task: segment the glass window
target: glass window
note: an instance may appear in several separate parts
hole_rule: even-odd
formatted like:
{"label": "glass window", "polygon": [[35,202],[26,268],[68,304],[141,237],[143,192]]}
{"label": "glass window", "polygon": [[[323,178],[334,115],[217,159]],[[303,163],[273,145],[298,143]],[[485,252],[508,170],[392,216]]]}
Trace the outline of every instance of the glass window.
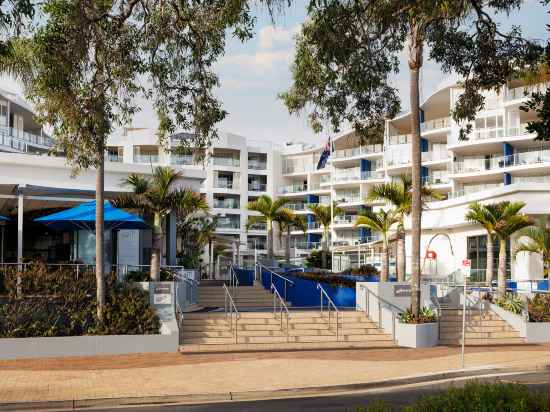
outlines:
{"label": "glass window", "polygon": [[[476,278],[481,276],[481,279],[475,279],[478,280],[483,280],[484,278],[482,271],[487,268],[487,235],[481,235],[477,236],[471,236],[467,238],[467,251],[468,257],[471,261],[472,275],[477,274]],[[498,272],[498,266],[499,244],[498,240],[493,241],[493,279],[496,279]],[[506,247],[507,260],[506,261],[506,270],[507,278],[511,278],[510,264],[511,260],[510,251],[510,241],[508,241]]]}
{"label": "glass window", "polygon": [[489,128],[495,128],[496,126],[496,118],[491,116],[491,117],[486,118],[486,127]]}

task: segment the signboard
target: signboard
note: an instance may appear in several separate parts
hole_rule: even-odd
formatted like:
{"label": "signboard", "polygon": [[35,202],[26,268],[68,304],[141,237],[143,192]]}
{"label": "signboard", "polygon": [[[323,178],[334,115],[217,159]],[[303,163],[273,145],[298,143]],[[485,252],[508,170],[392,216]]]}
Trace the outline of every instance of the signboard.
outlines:
{"label": "signboard", "polygon": [[412,292],[411,291],[411,285],[394,285],[393,288],[394,293],[394,297],[411,297]]}
{"label": "signboard", "polygon": [[156,305],[172,305],[172,291],[171,284],[167,283],[162,283],[160,284],[155,284],[153,292],[153,303]]}
{"label": "signboard", "polygon": [[197,270],[191,269],[184,269],[180,271],[182,277],[188,279],[197,280],[199,279],[196,279]]}
{"label": "signboard", "polygon": [[471,272],[471,260],[469,259],[463,259],[461,263],[461,268],[465,278],[470,278]]}

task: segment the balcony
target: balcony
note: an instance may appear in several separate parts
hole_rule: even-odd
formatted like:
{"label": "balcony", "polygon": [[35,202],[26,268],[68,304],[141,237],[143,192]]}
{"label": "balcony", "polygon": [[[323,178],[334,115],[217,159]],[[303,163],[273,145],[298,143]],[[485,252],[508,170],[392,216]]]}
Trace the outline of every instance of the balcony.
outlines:
{"label": "balcony", "polygon": [[236,199],[214,199],[213,203],[213,207],[215,208],[232,209],[239,209],[240,207],[240,202]]}
{"label": "balcony", "polygon": [[304,203],[289,203],[284,206],[287,208],[294,211],[302,211],[306,210],[306,204]]}
{"label": "balcony", "polygon": [[267,231],[267,224],[265,223],[257,223],[250,225],[248,228],[249,231]]}
{"label": "balcony", "polygon": [[159,162],[159,155],[157,154],[134,154],[134,163],[141,164],[158,164]]}
{"label": "balcony", "polygon": [[450,184],[450,179],[445,175],[441,176],[429,175],[431,176],[426,176],[422,177],[422,184],[425,185],[437,185]]}
{"label": "balcony", "polygon": [[385,171],[383,170],[376,170],[374,171],[363,171],[361,174],[361,180],[377,180],[384,179],[385,175]]}
{"label": "balcony", "polygon": [[289,185],[280,187],[279,190],[279,194],[283,194],[296,193],[307,192],[308,188],[306,184],[296,184],[292,185]]}
{"label": "balcony", "polygon": [[361,180],[361,171],[359,167],[356,168],[340,169],[335,170],[333,178],[333,183],[339,183],[351,181],[356,181]]}
{"label": "balcony", "polygon": [[537,176],[512,176],[512,183],[515,184],[550,184],[550,175],[541,175]]}
{"label": "balcony", "polygon": [[336,216],[334,219],[334,224],[337,225],[354,225],[357,221],[358,216],[354,215],[345,215],[343,216]]}
{"label": "balcony", "polygon": [[249,158],[248,165],[248,169],[255,170],[266,170],[267,168],[267,164],[265,161],[251,160]]}
{"label": "balcony", "polygon": [[218,178],[213,180],[215,181],[214,182],[213,187],[216,188],[222,189],[239,190],[239,184],[238,180],[235,180]]}
{"label": "balcony", "polygon": [[381,153],[383,152],[383,144],[372,144],[374,145],[369,145],[356,147],[347,149],[335,150],[333,154],[333,159],[345,159],[358,156]]}
{"label": "balcony", "polygon": [[[421,153],[421,160],[423,163],[428,162],[442,161],[446,161],[450,159],[449,153],[446,151],[436,150],[438,151],[429,151]],[[392,157],[390,151],[390,156],[387,160],[387,167],[398,167],[407,166],[411,164],[410,153],[403,153],[399,156]]]}
{"label": "balcony", "polygon": [[508,89],[504,97],[504,101],[507,102],[519,99],[529,98],[532,93],[539,91],[544,92],[548,86],[550,88],[550,81],[545,83],[541,83],[536,85],[530,86],[517,87],[512,89]]}
{"label": "balcony", "polygon": [[108,162],[112,162],[119,163],[123,162],[123,157],[117,154],[111,153],[106,153],[106,155],[105,160]]}
{"label": "balcony", "polygon": [[511,167],[546,163],[550,163],[550,149],[537,150],[531,150],[518,152],[508,156],[500,156],[487,159],[482,158],[470,159],[463,159],[454,163],[453,168],[453,173],[474,173],[484,171],[501,169]]}
{"label": "balcony", "polygon": [[212,160],[213,165],[219,166],[230,167],[240,167],[240,159],[231,157],[226,157],[214,156],[213,155]]}
{"label": "balcony", "polygon": [[307,225],[307,229],[310,230],[316,230],[321,229],[321,226],[319,222],[308,222]]}
{"label": "balcony", "polygon": [[240,221],[238,220],[233,220],[229,219],[223,220],[225,219],[219,219],[217,225],[217,229],[233,230],[237,230],[240,229]]}
{"label": "balcony", "polygon": [[[26,132],[22,130],[11,127],[0,127],[0,142],[5,138],[12,138],[20,142],[37,146],[48,149],[53,147],[55,144],[54,140],[47,136],[41,136]],[[4,143],[3,143],[4,146],[10,146]]]}
{"label": "balcony", "polygon": [[490,184],[482,184],[464,188],[449,194],[449,198],[452,199],[461,197],[466,196],[472,194],[494,189],[505,185],[502,183],[494,183]]}
{"label": "balcony", "polygon": [[192,165],[196,164],[194,160],[194,156],[192,155],[171,155],[170,160],[170,164],[174,166],[179,166]]}
{"label": "balcony", "polygon": [[450,117],[442,117],[444,118],[440,118],[434,119],[421,123],[420,127],[421,129],[421,133],[429,132],[450,127]]}
{"label": "balcony", "polygon": [[359,203],[363,200],[359,193],[355,194],[340,194],[336,193],[335,197],[335,201],[339,203]]}
{"label": "balcony", "polygon": [[267,185],[266,183],[254,182],[249,182],[248,185],[248,191],[255,192],[265,192],[267,189]]}
{"label": "balcony", "polygon": [[295,242],[291,244],[291,247],[295,249],[304,250],[316,250],[320,248],[321,246],[321,242],[312,242],[302,241],[300,242]]}

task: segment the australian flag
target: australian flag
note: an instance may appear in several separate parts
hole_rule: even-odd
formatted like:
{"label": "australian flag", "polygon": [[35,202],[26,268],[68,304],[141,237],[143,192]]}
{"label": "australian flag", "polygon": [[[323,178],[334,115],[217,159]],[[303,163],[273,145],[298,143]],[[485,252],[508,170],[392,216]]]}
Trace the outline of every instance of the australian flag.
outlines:
{"label": "australian flag", "polygon": [[331,141],[330,136],[320,156],[317,167],[317,170],[322,169],[325,167],[331,153]]}

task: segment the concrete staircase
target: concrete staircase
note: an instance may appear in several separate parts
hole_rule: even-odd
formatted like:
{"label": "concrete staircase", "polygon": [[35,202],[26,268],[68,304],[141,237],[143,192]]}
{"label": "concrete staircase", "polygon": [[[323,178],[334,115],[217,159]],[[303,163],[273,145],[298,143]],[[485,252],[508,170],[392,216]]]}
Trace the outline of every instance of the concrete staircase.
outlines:
{"label": "concrete staircase", "polygon": [[233,328],[230,330],[230,322],[224,313],[216,312],[191,313],[185,314],[181,330],[180,351],[188,353],[199,352],[227,352],[277,350],[296,350],[313,349],[391,347],[396,346],[391,338],[362,312],[352,310],[339,312],[338,341],[336,335],[336,323],[335,312],[331,312],[330,326],[327,312],[321,314],[319,310],[291,310],[287,328],[285,314],[282,322],[279,314],[274,315],[271,311],[240,312],[240,316],[235,328],[235,318],[233,318]]}
{"label": "concrete staircase", "polygon": [[[519,336],[519,332],[513,329],[509,324],[494,313],[490,311],[481,313],[476,309],[467,310],[466,317],[466,345],[474,346],[477,345],[495,345],[518,344],[524,343],[524,339]],[[461,344],[462,334],[462,308],[442,308],[442,315],[440,321],[440,345],[457,345]]]}
{"label": "concrete staircase", "polygon": [[[242,308],[267,308],[273,306],[273,295],[264,289],[259,285],[253,286],[239,286],[236,290],[232,297],[239,311]],[[207,308],[223,308],[225,303],[225,293],[222,286],[212,285],[202,282],[198,289],[198,305]],[[286,306],[291,306],[288,302]]]}

